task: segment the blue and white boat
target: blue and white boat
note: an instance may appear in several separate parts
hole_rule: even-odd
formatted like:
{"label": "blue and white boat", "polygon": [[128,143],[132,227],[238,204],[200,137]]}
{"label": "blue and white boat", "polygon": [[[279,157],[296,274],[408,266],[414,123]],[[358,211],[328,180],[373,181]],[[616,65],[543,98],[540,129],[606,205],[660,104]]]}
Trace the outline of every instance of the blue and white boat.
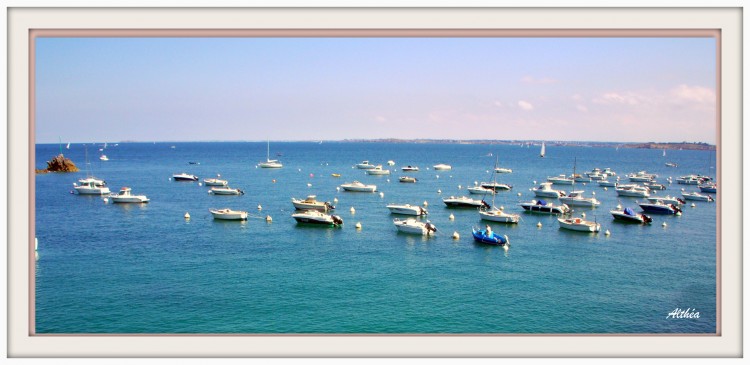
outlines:
{"label": "blue and white boat", "polygon": [[519,204],[525,211],[532,212],[552,214],[563,214],[567,213],[571,210],[568,205],[564,204],[558,206],[540,199],[541,200],[534,200],[524,203]]}
{"label": "blue and white boat", "polygon": [[700,191],[706,193],[712,193],[716,194],[717,192],[717,185],[713,183],[711,183],[707,184],[699,185]]}
{"label": "blue and white boat", "polygon": [[619,210],[613,210],[609,212],[613,215],[615,220],[625,222],[644,224],[652,223],[652,219],[649,215],[635,213],[632,209],[628,207],[621,211]]}
{"label": "blue and white boat", "polygon": [[493,232],[489,226],[484,230],[480,230],[477,228],[472,228],[472,234],[475,241],[481,243],[492,245],[502,246],[510,244],[509,239],[506,235],[501,235],[495,232]]}
{"label": "blue and white boat", "polygon": [[661,214],[675,214],[682,211],[680,208],[673,204],[667,204],[662,201],[658,201],[650,203],[639,203],[639,206],[646,212],[656,213]]}

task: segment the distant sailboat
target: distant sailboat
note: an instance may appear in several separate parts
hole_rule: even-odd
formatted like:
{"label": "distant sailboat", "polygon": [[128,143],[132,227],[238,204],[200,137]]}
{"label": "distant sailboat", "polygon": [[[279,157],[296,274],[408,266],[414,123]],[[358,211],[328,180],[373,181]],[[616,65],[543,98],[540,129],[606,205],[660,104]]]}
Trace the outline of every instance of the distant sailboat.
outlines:
{"label": "distant sailboat", "polygon": [[267,160],[264,162],[259,163],[257,166],[263,168],[280,168],[284,166],[277,160],[271,160],[270,157],[270,140],[268,140],[267,143]]}
{"label": "distant sailboat", "polygon": [[663,153],[662,156],[665,157],[666,157],[666,149],[663,149]]}
{"label": "distant sailboat", "polygon": [[542,142],[540,154],[540,157],[545,157],[545,144],[546,143]]}
{"label": "distant sailboat", "polygon": [[70,144],[71,144],[69,141],[66,147],[66,149],[70,149]]}

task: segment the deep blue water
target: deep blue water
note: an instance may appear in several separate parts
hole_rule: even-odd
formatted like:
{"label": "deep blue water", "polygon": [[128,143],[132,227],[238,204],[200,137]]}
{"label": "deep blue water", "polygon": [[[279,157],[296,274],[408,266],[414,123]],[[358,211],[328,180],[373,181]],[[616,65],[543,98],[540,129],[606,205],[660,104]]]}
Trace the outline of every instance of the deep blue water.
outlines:
{"label": "deep blue water", "polygon": [[[496,155],[500,166],[512,168],[513,174],[498,174],[499,181],[514,185],[513,191],[498,193],[495,204],[513,212],[522,212],[517,203],[534,198],[529,189],[548,176],[572,173],[574,159],[578,172],[610,167],[623,177],[641,169],[660,175],[659,181],[693,173],[715,175],[715,153],[702,151],[670,151],[652,150],[547,146],[547,158],[538,158],[539,147],[449,144],[321,143],[271,142],[271,154],[282,153],[283,169],[259,169],[254,166],[266,157],[266,143],[110,143],[105,152],[111,161],[98,161],[98,145],[87,146],[91,173],[106,180],[114,193],[123,185],[152,199],[145,205],[105,204],[101,197],[71,195],[72,184],[87,173],[36,175],[36,235],[40,243],[36,271],[36,333],[714,333],[716,329],[716,204],[697,202],[695,207],[685,206],[683,216],[655,216],[651,226],[614,223],[608,211],[619,203],[636,209],[635,198],[623,198],[594,184],[579,187],[603,202],[597,209],[573,208],[603,224],[599,235],[560,230],[554,217],[524,213],[520,225],[493,224],[493,229],[511,237],[510,249],[475,244],[471,237],[471,226],[484,226],[476,211],[446,208],[441,199],[450,195],[469,195],[465,188],[475,182],[490,181]],[[291,197],[303,198],[311,193],[328,202],[338,198],[336,213],[346,221],[342,229],[300,226],[292,218]],[[386,204],[428,202],[429,218],[439,229],[437,236],[426,238],[397,232]],[[171,174],[184,171],[204,178],[220,175],[247,193],[242,196],[212,196],[198,183],[170,181]],[[400,169],[389,176],[370,176],[352,166],[366,159],[381,164],[394,159],[396,168],[409,164],[421,167],[416,185],[399,183]],[[253,217],[244,223],[214,221],[208,211],[210,207],[248,210]],[[336,191],[338,185],[355,180],[376,184],[385,195]],[[41,168],[61,148],[56,144],[36,146],[36,167]],[[86,168],[84,145],[74,144],[62,151],[82,168]],[[676,307],[700,312],[700,319],[666,318]],[[452,164],[454,170],[439,172],[427,168],[438,163]],[[681,188],[698,189],[674,183],[664,194],[679,195]],[[663,166],[667,160],[679,163],[677,169]],[[462,236],[456,241],[451,236],[455,230]]]}

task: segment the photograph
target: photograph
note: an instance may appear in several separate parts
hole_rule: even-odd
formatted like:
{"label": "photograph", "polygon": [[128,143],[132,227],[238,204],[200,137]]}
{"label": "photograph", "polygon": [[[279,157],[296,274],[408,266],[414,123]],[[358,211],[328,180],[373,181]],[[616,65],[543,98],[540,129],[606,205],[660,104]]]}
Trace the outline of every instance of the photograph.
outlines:
{"label": "photograph", "polygon": [[36,254],[35,333],[424,334],[565,334],[716,333],[717,224],[717,38],[709,37],[537,38],[368,37],[282,38],[38,37],[35,41]]}
{"label": "photograph", "polygon": [[742,232],[741,32],[734,9],[692,9],[380,9],[332,8],[154,9],[9,8],[8,175],[9,357],[650,357],[741,357]]}

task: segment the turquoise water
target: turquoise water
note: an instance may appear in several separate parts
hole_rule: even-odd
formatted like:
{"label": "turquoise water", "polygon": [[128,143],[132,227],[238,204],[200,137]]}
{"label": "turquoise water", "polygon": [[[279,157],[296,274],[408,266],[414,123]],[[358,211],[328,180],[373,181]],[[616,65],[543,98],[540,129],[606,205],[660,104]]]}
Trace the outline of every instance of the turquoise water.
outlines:
{"label": "turquoise water", "polygon": [[[602,224],[602,233],[588,234],[560,230],[554,217],[523,213],[520,225],[493,224],[493,229],[511,237],[510,249],[474,244],[470,228],[485,224],[474,210],[445,208],[441,197],[468,194],[465,187],[490,179],[496,155],[500,166],[514,169],[512,174],[498,174],[499,181],[515,186],[511,191],[498,193],[495,204],[511,212],[523,212],[517,203],[534,198],[529,189],[548,176],[572,173],[574,159],[579,173],[609,166],[623,178],[628,173],[644,170],[661,175],[659,180],[693,173],[715,175],[715,153],[702,151],[670,151],[652,150],[547,146],[547,158],[538,158],[539,147],[452,144],[316,143],[271,142],[271,154],[282,153],[283,169],[259,169],[254,166],[266,157],[266,143],[110,143],[105,152],[111,161],[98,161],[98,146],[88,145],[92,174],[105,179],[113,192],[126,185],[152,199],[148,205],[105,204],[100,197],[71,195],[72,184],[87,173],[36,175],[36,235],[40,243],[36,269],[36,333],[655,333],[714,333],[716,329],[716,203],[695,202],[696,207],[685,206],[683,216],[655,216],[652,226],[615,223],[608,211],[618,204],[637,208],[636,198],[623,198],[594,184],[579,187],[603,202],[597,209],[573,208]],[[326,201],[338,200],[335,213],[346,221],[342,228],[298,226],[292,218],[291,197],[303,198],[311,193]],[[425,203],[439,234],[431,238],[397,233],[387,203]],[[389,176],[371,176],[351,167],[363,160],[420,166],[415,185],[399,183],[400,169]],[[220,174],[234,187],[245,190],[244,196],[212,196],[199,183],[169,181],[172,173],[187,172],[206,178]],[[214,221],[208,211],[212,207],[248,210],[252,216],[246,223]],[[376,184],[385,195],[336,191],[338,185],[355,180]],[[60,150],[56,145],[36,145],[36,166],[40,168]],[[76,143],[63,153],[84,168],[85,146]],[[700,312],[700,319],[666,318],[676,307]],[[679,195],[681,188],[698,189],[674,183],[662,194]],[[454,170],[437,172],[427,168],[438,163],[450,163]],[[665,160],[678,162],[678,168],[664,167]]]}

